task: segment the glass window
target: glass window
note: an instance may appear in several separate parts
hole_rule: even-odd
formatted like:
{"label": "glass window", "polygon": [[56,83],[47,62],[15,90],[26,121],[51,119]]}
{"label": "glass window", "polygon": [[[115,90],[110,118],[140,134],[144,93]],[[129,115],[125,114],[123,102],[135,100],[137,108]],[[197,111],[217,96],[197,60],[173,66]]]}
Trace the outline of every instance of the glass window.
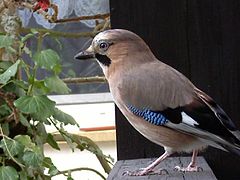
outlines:
{"label": "glass window", "polygon": [[[92,32],[96,24],[96,20],[90,20],[78,22],[62,23],[50,23],[39,14],[33,13],[26,9],[18,11],[24,26],[28,28],[46,28],[52,31],[62,32],[55,37],[48,35],[44,38],[42,48],[46,49],[50,48],[58,52],[62,60],[63,70],[61,74],[61,78],[78,77],[103,76],[102,70],[98,65],[96,61],[78,61],[73,59],[74,55],[81,50],[89,46],[91,42],[91,37],[64,37],[64,33],[75,33],[88,32]],[[109,13],[109,4],[108,0],[91,0],[93,1],[85,0],[65,0],[63,4],[58,0],[51,1],[58,6],[58,19],[62,19],[84,16],[100,14]],[[72,94],[93,93],[105,92],[109,92],[109,89],[107,83],[87,83],[83,84],[68,84]],[[42,79],[41,78],[45,76],[47,72],[40,70],[38,73],[38,78]],[[32,40],[28,46],[36,49],[37,42]]]}

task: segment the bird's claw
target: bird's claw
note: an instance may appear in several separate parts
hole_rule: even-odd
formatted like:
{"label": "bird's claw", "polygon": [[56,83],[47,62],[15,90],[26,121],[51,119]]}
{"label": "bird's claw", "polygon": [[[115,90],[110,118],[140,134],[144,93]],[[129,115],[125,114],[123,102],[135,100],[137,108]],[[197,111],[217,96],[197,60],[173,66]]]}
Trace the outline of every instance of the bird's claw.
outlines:
{"label": "bird's claw", "polygon": [[147,171],[143,169],[138,169],[140,170],[132,171],[125,171],[123,174],[123,176],[142,176],[150,174],[152,171],[152,170]]}
{"label": "bird's claw", "polygon": [[165,175],[169,174],[167,170],[165,169],[161,169],[157,171],[150,170],[143,168],[140,169],[135,171],[128,171],[122,172],[124,173],[121,175],[125,176],[140,176],[153,175],[157,175],[155,174],[160,175]]}
{"label": "bird's claw", "polygon": [[202,172],[203,170],[203,168],[202,167],[194,166],[189,166],[185,168],[184,167],[176,166],[174,169],[174,171],[183,172]]}

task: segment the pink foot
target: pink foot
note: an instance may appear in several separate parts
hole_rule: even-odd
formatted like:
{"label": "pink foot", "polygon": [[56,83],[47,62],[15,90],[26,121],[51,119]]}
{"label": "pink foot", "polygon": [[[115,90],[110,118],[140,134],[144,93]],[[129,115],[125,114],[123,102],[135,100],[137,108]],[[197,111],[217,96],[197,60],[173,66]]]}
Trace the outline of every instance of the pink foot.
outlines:
{"label": "pink foot", "polygon": [[199,172],[204,170],[200,167],[191,165],[186,166],[188,167],[183,167],[177,166],[174,168],[176,171],[183,172]]}
{"label": "pink foot", "polygon": [[153,162],[147,167],[146,168],[142,168],[138,170],[134,171],[126,171],[122,174],[124,175],[133,176],[142,176],[147,175],[158,174],[162,175],[164,174],[168,174],[167,170],[163,169],[161,169],[157,171],[153,171],[153,170],[156,166],[170,155],[167,151],[166,152]]}

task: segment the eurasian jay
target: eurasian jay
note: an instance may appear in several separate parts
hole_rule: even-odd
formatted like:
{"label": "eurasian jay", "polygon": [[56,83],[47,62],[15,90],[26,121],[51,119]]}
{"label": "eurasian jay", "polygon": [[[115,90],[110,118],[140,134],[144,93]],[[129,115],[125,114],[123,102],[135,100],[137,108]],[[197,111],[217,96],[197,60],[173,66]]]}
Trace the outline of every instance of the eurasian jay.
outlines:
{"label": "eurasian jay", "polygon": [[121,29],[114,29],[101,32],[95,36],[90,47],[74,56],[77,59],[82,59],[96,58],[101,67],[108,82],[114,100],[116,104],[132,126],[148,139],[155,143],[164,147],[165,153],[147,167],[133,172],[128,172],[129,175],[134,175],[139,176],[148,174],[162,161],[175,152],[193,152],[192,160],[188,166],[184,168],[177,167],[181,171],[197,171],[196,158],[198,151],[204,149],[209,145],[228,152],[232,152],[240,156],[240,133],[230,118],[214,100],[202,91],[197,88],[182,74],[173,68],[162,62],[155,57],[146,43],[137,35],[132,32]]}

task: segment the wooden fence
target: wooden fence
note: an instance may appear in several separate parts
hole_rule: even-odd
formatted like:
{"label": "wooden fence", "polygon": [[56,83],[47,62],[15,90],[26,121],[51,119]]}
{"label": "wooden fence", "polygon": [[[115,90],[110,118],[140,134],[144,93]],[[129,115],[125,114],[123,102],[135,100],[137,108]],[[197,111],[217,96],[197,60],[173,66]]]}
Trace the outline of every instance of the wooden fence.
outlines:
{"label": "wooden fence", "polygon": [[[111,16],[111,20],[112,28],[121,28],[133,31],[142,37],[150,47],[156,56],[164,62],[174,67],[190,78],[195,85],[207,93],[217,101],[229,115],[240,129],[240,24],[240,0],[110,0]],[[124,118],[121,113],[117,110],[117,119],[116,123],[117,129],[118,160],[149,157],[157,157],[163,152],[162,148],[148,141],[135,130],[131,126]],[[202,153],[213,170],[218,179],[240,179],[240,158],[232,154],[223,152],[209,147],[206,151]]]}

